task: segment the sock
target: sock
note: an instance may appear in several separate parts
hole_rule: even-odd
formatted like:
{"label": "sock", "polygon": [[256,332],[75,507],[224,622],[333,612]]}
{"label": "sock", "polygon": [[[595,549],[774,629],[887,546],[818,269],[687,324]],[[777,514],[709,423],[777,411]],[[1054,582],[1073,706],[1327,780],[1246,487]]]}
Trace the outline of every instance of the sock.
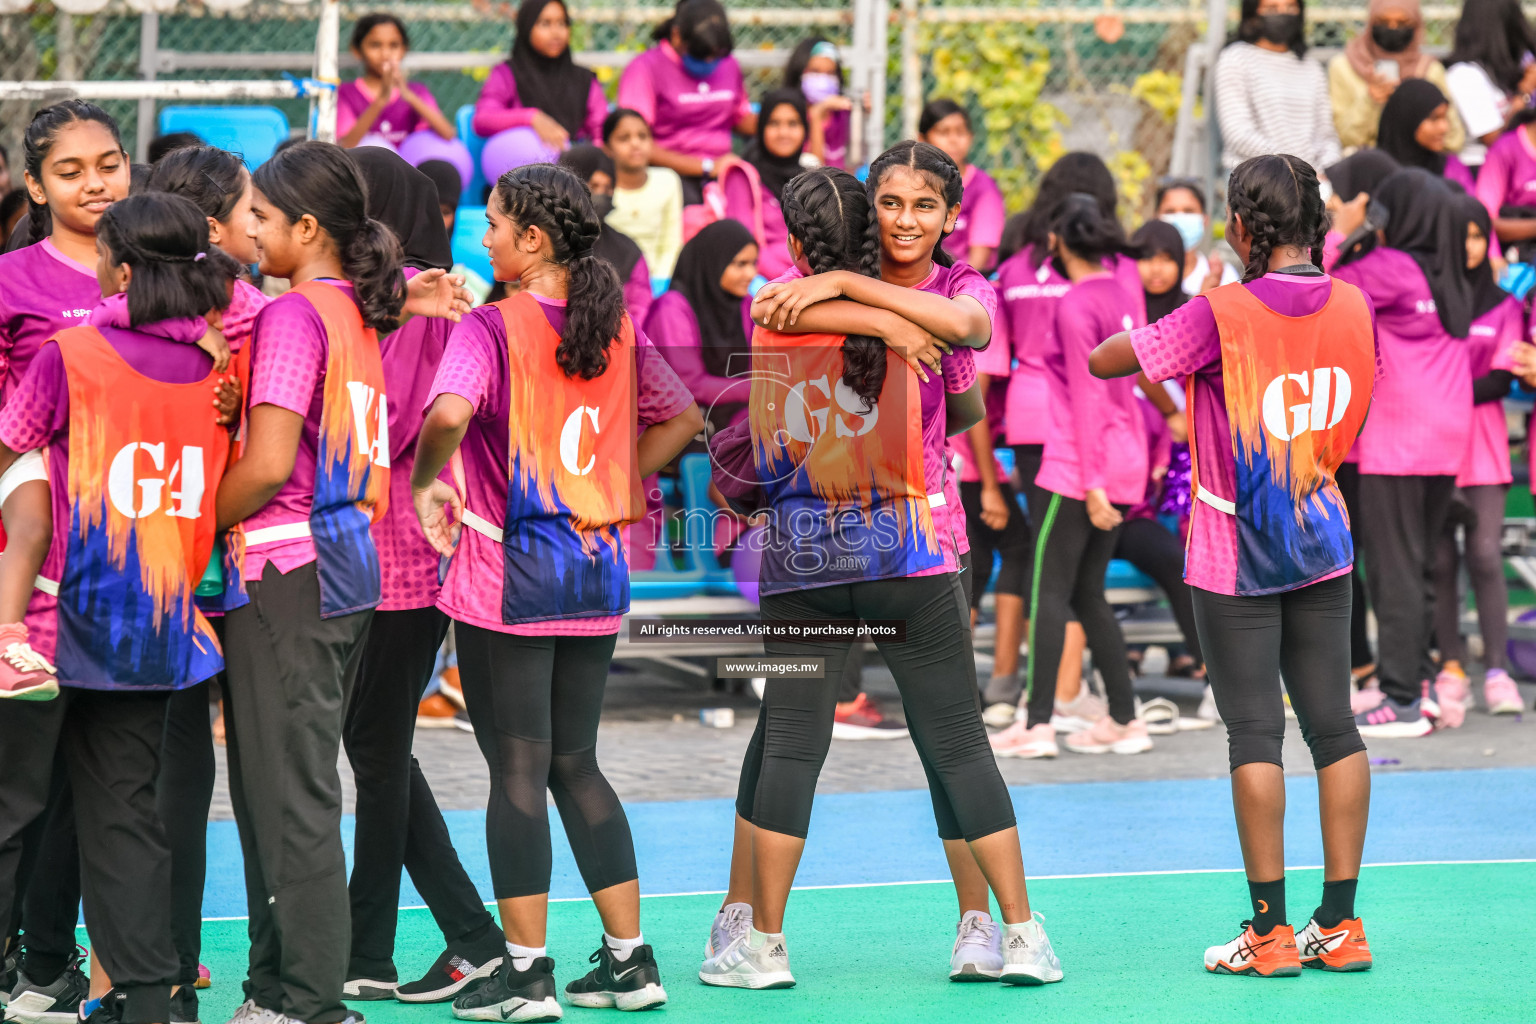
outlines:
{"label": "sock", "polygon": [[530,969],[534,960],[547,955],[547,946],[523,947],[508,941],[504,944],[515,970],[526,971]]}
{"label": "sock", "polygon": [[783,933],[764,933],[753,927],[749,929],[748,946],[754,949],[759,949],[771,942],[782,942],[784,938]]}
{"label": "sock", "polygon": [[1358,879],[1346,879],[1332,882],[1324,882],[1323,889],[1322,902],[1313,916],[1319,926],[1328,929],[1336,928],[1343,920],[1355,918],[1354,901],[1357,889]]}
{"label": "sock", "polygon": [[627,961],[632,953],[644,943],[643,934],[638,934],[634,939],[621,939],[604,932],[604,943],[616,960],[622,962]]}
{"label": "sock", "polygon": [[1251,926],[1256,935],[1262,936],[1268,934],[1274,927],[1287,923],[1285,904],[1285,882],[1283,878],[1272,882],[1248,882],[1253,909],[1253,916]]}

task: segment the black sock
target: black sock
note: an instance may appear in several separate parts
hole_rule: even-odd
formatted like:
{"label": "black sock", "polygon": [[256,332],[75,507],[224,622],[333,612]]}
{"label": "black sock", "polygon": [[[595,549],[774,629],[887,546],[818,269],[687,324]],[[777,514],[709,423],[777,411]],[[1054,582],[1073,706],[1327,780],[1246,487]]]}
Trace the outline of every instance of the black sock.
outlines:
{"label": "black sock", "polygon": [[1285,882],[1283,877],[1277,881],[1267,882],[1248,882],[1253,909],[1252,928],[1257,935],[1262,936],[1268,934],[1274,927],[1287,923],[1285,904]]}
{"label": "black sock", "polygon": [[1359,879],[1346,879],[1332,882],[1324,882],[1323,889],[1322,902],[1313,916],[1319,926],[1328,929],[1336,928],[1343,920],[1355,918],[1354,901]]}

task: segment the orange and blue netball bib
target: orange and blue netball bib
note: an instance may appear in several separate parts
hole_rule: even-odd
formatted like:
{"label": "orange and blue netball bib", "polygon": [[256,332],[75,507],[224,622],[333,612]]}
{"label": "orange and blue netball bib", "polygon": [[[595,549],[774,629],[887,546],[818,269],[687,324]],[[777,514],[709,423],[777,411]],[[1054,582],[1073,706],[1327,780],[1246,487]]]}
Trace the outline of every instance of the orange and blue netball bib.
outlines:
{"label": "orange and blue netball bib", "polygon": [[767,594],[842,583],[907,576],[944,564],[930,507],[943,502],[943,495],[925,493],[921,400],[916,376],[897,354],[886,351],[886,373],[878,400],[870,407],[843,382],[843,335],[784,335],[757,328],[752,343],[749,418],[756,471],[772,508],[765,536],[760,587]]}
{"label": "orange and blue netball bib", "polygon": [[1375,373],[1375,349],[1368,301],[1356,287],[1334,279],[1328,301],[1315,314],[1293,317],[1274,312],[1237,282],[1207,293],[1220,337],[1230,439],[1199,438],[1197,443],[1230,443],[1235,463],[1235,495],[1218,495],[1197,478],[1193,485],[1197,500],[1231,518],[1236,532],[1236,576],[1233,594],[1251,596],[1290,590],[1351,566],[1354,557],[1348,515],[1334,475],[1362,428],[1369,408]]}
{"label": "orange and blue netball bib", "polygon": [[228,458],[228,431],[216,424],[209,404],[217,374],[192,384],[170,384],[150,379],[131,368],[94,327],[75,327],[56,335],[68,382],[69,414],[67,498],[68,522],[55,522],[55,530],[66,533],[64,564],[57,587],[58,640],[56,657],[60,678],[89,689],[179,689],[206,680],[223,668],[222,656],[209,624],[194,605],[193,593],[212,552],[215,534],[214,498]]}
{"label": "orange and blue netball bib", "polygon": [[495,304],[503,316],[508,340],[509,483],[506,516],[501,539],[504,552],[503,623],[621,615],[629,606],[629,572],[620,528],[643,515],[644,504],[637,464],[638,385],[634,330],[627,316],[607,352],[607,370],[591,380],[567,376],[555,360],[560,338],[531,294],[521,294]]}

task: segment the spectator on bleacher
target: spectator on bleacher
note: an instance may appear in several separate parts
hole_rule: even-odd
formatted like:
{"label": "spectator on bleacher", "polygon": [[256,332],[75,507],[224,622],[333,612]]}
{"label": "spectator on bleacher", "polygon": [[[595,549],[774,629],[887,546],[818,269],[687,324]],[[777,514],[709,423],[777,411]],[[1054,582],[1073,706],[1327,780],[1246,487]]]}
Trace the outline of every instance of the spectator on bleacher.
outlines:
{"label": "spectator on bleacher", "polygon": [[620,77],[617,106],[638,111],[654,131],[652,163],[676,171],[682,180],[686,204],[701,203],[703,182],[714,175],[717,161],[731,153],[733,131],[747,136],[756,132],[757,116],[752,110],[738,62],[731,54],[735,45],[725,10],[717,0],[681,0],[673,14],[652,33],[657,43],[628,64]]}
{"label": "spectator on bleacher", "polygon": [[[847,82],[837,45],[817,34],[800,40],[785,66],[783,87],[800,90],[807,104],[809,131],[806,149],[820,160],[823,165],[845,168],[851,129],[852,101],[841,93]],[[870,106],[866,97],[866,114]]]}
{"label": "spectator on bleacher", "polygon": [[1412,79],[1400,84],[1383,108],[1378,131],[1378,147],[1404,167],[1421,167],[1460,185],[1469,193],[1474,192],[1475,184],[1470,172],[1454,154],[1448,141],[1451,128],[1449,102],[1439,87],[1425,79]]}
{"label": "spectator on bleacher", "polygon": [[669,290],[656,299],[645,322],[645,332],[685,384],[707,418],[718,429],[729,425],[745,409],[746,391],[740,379],[730,380],[731,356],[748,353],[752,328],[748,287],[757,273],[759,249],[748,228],[733,219],[724,219],[707,225],[681,249]]}
{"label": "spectator on bleacher", "polygon": [[946,252],[983,272],[994,268],[1006,218],[1002,192],[993,178],[968,160],[974,137],[969,114],[963,106],[951,99],[938,97],[926,104],[921,113],[918,126],[919,138],[945,152],[961,170],[964,193],[955,227],[942,243]]}
{"label": "spectator on bleacher", "polygon": [[1451,98],[1466,129],[1467,138],[1460,154],[1461,160],[1474,171],[1484,163],[1486,151],[1506,129],[1510,119],[1528,106],[1530,94],[1536,90],[1536,62],[1528,59],[1536,50],[1536,33],[1522,11],[1518,0],[1465,0],[1455,31],[1453,50],[1447,59],[1446,92]]}
{"label": "spectator on bleacher", "polygon": [[148,163],[157,164],[165,155],[178,149],[206,146],[206,142],[193,131],[177,131],[155,136],[149,144],[147,151]]}
{"label": "spectator on bleacher", "polygon": [[804,169],[803,158],[808,131],[807,108],[800,90],[780,88],[770,92],[761,99],[756,135],[746,150],[745,161],[755,172],[757,180],[755,185],[747,174],[726,174],[721,180],[726,201],[726,215],[746,225],[756,233],[756,224],[762,223],[758,264],[760,273],[772,281],[794,265],[788,249],[788,233],[780,200],[786,184]]}
{"label": "spectator on bleacher", "polygon": [[[1341,146],[1349,150],[1375,145],[1382,108],[1399,84],[1407,79],[1426,79],[1446,91],[1447,81],[1444,65],[1423,51],[1424,29],[1419,0],[1369,0],[1365,25],[1328,64],[1328,78],[1334,121]],[[1459,119],[1452,111],[1446,149],[1455,151],[1461,148],[1466,135]]]}
{"label": "spectator on bleacher", "polygon": [[0,194],[11,192],[12,184],[8,151],[0,145]]}
{"label": "spectator on bleacher", "polygon": [[574,142],[597,142],[607,110],[606,98],[594,72],[575,64],[570,48],[572,30],[568,10],[563,0],[522,0],[515,17],[515,36],[508,61],[495,67],[476,101],[472,130],[488,139],[480,161],[486,181],[494,184],[504,172],[527,163],[552,162]]}
{"label": "spectator on bleacher", "polygon": [[1536,109],[1526,107],[1515,116],[1510,130],[1489,148],[1477,183],[1476,194],[1494,218],[1493,228],[1502,245],[1514,245],[1521,262],[1536,262]]}
{"label": "spectator on bleacher", "polygon": [[[1172,226],[1180,236],[1183,254],[1181,268],[1182,291],[1190,295],[1201,294],[1217,286],[1239,280],[1236,268],[1218,258],[1207,256],[1200,248],[1208,239],[1211,219],[1206,211],[1204,189],[1199,182],[1191,180],[1171,180],[1160,184],[1155,197],[1155,214],[1158,219]],[[1149,323],[1153,319],[1149,308]]]}
{"label": "spectator on bleacher", "polygon": [[446,161],[432,160],[421,164],[417,169],[431,179],[436,187],[445,229],[451,236],[455,228],[457,208],[462,197],[462,182],[455,168]]}
{"label": "spectator on bleacher", "polygon": [[1214,71],[1216,109],[1223,145],[1222,163],[1227,171],[1250,157],[1283,153],[1296,155],[1316,168],[1336,161],[1341,154],[1328,93],[1327,77],[1321,65],[1305,58],[1304,0],[1242,0],[1237,38],[1220,53]]}
{"label": "spectator on bleacher", "polygon": [[669,168],[650,165],[653,137],[649,124],[638,112],[620,107],[608,115],[602,126],[603,144],[615,167],[613,210],[608,215],[607,222],[631,237],[640,246],[653,277],[663,280],[670,278],[683,242],[683,188],[677,172]]}
{"label": "spectator on bleacher", "polygon": [[604,224],[592,251],[599,257],[606,259],[613,265],[622,283],[626,308],[633,323],[644,324],[652,304],[652,294],[650,273],[642,250],[634,240],[607,222],[606,218],[612,210],[616,172],[612,159],[598,146],[584,143],[570,147],[561,157],[559,163],[573,171],[588,185],[595,211]]}
{"label": "spectator on bleacher", "polygon": [[337,89],[337,141],[342,147],[375,146],[392,150],[413,166],[432,158],[452,162],[467,183],[474,169],[466,146],[457,137],[456,129],[439,108],[429,89],[420,82],[409,81],[403,62],[411,44],[404,23],[392,13],[370,13],[358,19],[351,35],[350,51],[362,63],[362,75]]}

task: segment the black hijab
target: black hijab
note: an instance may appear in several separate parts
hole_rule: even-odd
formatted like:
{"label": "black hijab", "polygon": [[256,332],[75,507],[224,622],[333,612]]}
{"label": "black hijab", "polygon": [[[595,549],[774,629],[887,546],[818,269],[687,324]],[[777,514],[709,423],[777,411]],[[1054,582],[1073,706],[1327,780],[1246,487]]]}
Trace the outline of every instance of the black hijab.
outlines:
{"label": "black hijab", "polygon": [[1472,317],[1472,287],[1466,272],[1466,218],[1461,215],[1458,198],[1443,179],[1422,168],[1404,168],[1381,183],[1376,197],[1385,208],[1388,216],[1383,239],[1386,246],[1408,253],[1420,267],[1434,298],[1439,319],[1448,332],[1459,339],[1467,337]]}
{"label": "black hijab", "polygon": [[[608,260],[618,272],[621,283],[628,282],[643,254],[637,243],[606,223],[606,217],[612,206],[611,194],[601,196],[593,194],[594,208],[603,224],[593,250],[598,257]],[[576,144],[560,155],[559,165],[569,168],[590,187],[591,179],[598,172],[606,174],[612,182],[616,179],[616,171],[612,159],[599,147],[589,144]]]}
{"label": "black hijab", "polygon": [[528,40],[544,9],[549,3],[558,3],[570,18],[564,0],[523,0],[514,19],[516,33],[509,60],[521,106],[537,108],[552,117],[574,138],[583,135],[586,123],[588,100],[595,74],[574,64],[569,47],[557,58],[549,58],[534,50]]}
{"label": "black hijab", "polygon": [[720,286],[720,279],[725,269],[740,251],[756,242],[748,228],[733,219],[723,219],[707,225],[681,249],[669,288],[682,294],[693,310],[699,326],[703,361],[709,373],[716,376],[726,376],[730,354],[747,352],[748,342],[742,316],[742,299],[727,292]]}
{"label": "black hijab", "polygon": [[[747,147],[745,158],[757,171],[762,183],[776,199],[781,198],[785,184],[802,172],[801,158],[808,135],[808,113],[804,96],[800,89],[781,88],[770,91],[761,99],[755,139]],[[774,110],[781,105],[788,105],[795,109],[807,134],[799,150],[791,156],[781,157],[770,154],[764,142],[766,126]]]}
{"label": "black hijab", "polygon": [[1447,103],[1446,97],[1437,86],[1425,79],[1407,79],[1399,84],[1383,107],[1378,127],[1377,146],[1404,167],[1418,167],[1443,176],[1447,161],[1447,154],[1430,151],[1415,139],[1416,130],[1435,108]]}
{"label": "black hijab", "polygon": [[[1481,265],[1465,269],[1472,292],[1471,318],[1475,320],[1487,314],[1511,295],[1497,284],[1490,258],[1485,257]],[[1494,251],[1494,237],[1489,212],[1482,202],[1475,197],[1463,194],[1454,197],[1454,206],[1462,224],[1475,223],[1489,242],[1489,254]]]}
{"label": "black hijab", "polygon": [[1143,258],[1149,258],[1162,254],[1169,256],[1175,263],[1177,270],[1174,286],[1167,292],[1156,294],[1144,290],[1148,324],[1151,325],[1189,300],[1182,285],[1184,275],[1185,249],[1179,232],[1170,224],[1160,220],[1151,220],[1141,226],[1131,238],[1131,244],[1140,250]]}
{"label": "black hijab", "polygon": [[454,262],[447,232],[444,227],[437,189],[431,179],[390,150],[379,147],[365,146],[346,151],[356,165],[367,186],[367,215],[388,225],[400,241],[405,257],[405,265],[423,270],[434,268],[449,269]]}
{"label": "black hijab", "polygon": [[1352,201],[1362,192],[1373,196],[1382,181],[1400,168],[1399,163],[1391,156],[1380,149],[1366,148],[1326,168],[1324,174],[1336,195],[1345,203]]}

